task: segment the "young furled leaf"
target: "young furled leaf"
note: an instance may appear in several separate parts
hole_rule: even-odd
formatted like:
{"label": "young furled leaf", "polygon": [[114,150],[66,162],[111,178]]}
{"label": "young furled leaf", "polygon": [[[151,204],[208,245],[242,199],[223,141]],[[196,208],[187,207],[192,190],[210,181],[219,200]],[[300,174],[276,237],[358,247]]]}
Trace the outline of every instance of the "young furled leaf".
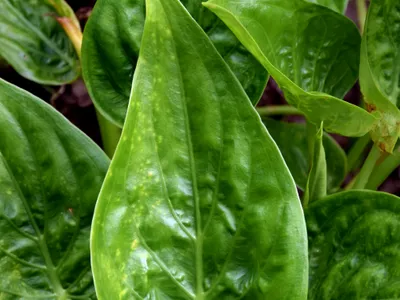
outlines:
{"label": "young furled leaf", "polygon": [[92,233],[92,260],[96,289],[99,299],[195,299],[199,300],[226,299],[277,299],[288,300],[307,299],[307,270],[306,235],[302,211],[294,182],[277,147],[266,130],[240,84],[206,35],[178,0],[147,0],[146,21],[137,69],[135,73],[131,98],[123,133],[96,207]]}
{"label": "young furled leaf", "polygon": [[300,0],[261,0],[257,1],[237,0],[212,0],[203,4],[221,18],[256,58],[260,61],[283,90],[286,100],[305,114],[308,120],[318,126],[323,121],[325,130],[348,136],[362,136],[369,132],[377,119],[364,110],[340,99],[353,85],[358,77],[360,36],[357,28],[349,19],[327,8]]}
{"label": "young furled leaf", "polygon": [[[310,169],[309,152],[307,138],[307,132],[305,124],[280,122],[270,119],[264,119],[263,122],[274,140],[277,144],[281,152],[298,187],[304,191],[306,187],[308,175]],[[323,140],[323,146],[325,150],[327,167],[327,188],[329,193],[337,191],[345,178],[347,171],[347,159],[344,151],[330,135],[324,133]]]}
{"label": "young furled leaf", "polygon": [[366,106],[369,111],[377,111],[383,115],[381,119],[372,132],[372,139],[381,149],[391,153],[397,141],[400,134],[400,113],[399,109],[400,101],[400,66],[399,62],[400,56],[400,27],[395,24],[400,24],[400,2],[396,0],[373,0],[370,5],[362,45],[360,72],[360,79],[361,89],[365,97]]}
{"label": "young furled leaf", "polygon": [[307,185],[305,191],[303,205],[304,207],[308,205],[309,202],[319,200],[326,196],[327,192],[327,164],[324,146],[323,143],[323,122],[320,127],[316,134],[315,133],[317,128],[312,125],[308,125],[313,128],[311,137],[312,141],[309,146],[311,166],[308,176]]}
{"label": "young furled leaf", "polygon": [[0,271],[0,299],[95,299],[93,282],[90,269],[89,250],[89,238],[92,217],[96,200],[109,163],[108,158],[95,144],[46,103],[12,85],[0,80]]}
{"label": "young furled leaf", "polygon": [[[98,0],[85,30],[82,53],[83,61],[83,73],[86,84],[98,110],[106,117],[121,127],[124,122],[129,100],[133,75],[135,70],[142,37],[145,18],[145,0]],[[181,0],[193,17],[207,33],[221,55],[233,71],[254,104],[258,102],[266,85],[268,74],[262,66],[241,44],[230,30],[220,20],[201,5],[202,0]]]}
{"label": "young furled leaf", "polygon": [[352,191],[337,194],[311,204],[306,211],[306,215],[309,239],[310,279],[309,300],[356,299],[400,299],[400,199],[389,194],[367,191]]}
{"label": "young furled leaf", "polygon": [[46,1],[28,0],[2,0],[0,3],[0,37],[1,41],[0,56],[4,57],[13,68],[23,76],[31,80],[42,84],[59,85],[74,81],[80,74],[80,64],[75,50],[71,42],[61,26],[56,19],[58,14],[56,9]]}

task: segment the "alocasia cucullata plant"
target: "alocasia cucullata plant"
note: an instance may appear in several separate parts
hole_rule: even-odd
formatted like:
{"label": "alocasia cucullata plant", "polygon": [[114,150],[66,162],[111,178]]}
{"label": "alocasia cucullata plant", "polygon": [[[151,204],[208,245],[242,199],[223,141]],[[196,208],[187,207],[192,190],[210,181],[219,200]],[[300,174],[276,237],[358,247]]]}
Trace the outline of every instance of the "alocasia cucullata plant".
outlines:
{"label": "alocasia cucullata plant", "polygon": [[[400,7],[396,0],[371,0],[367,19],[362,14],[366,4],[359,0],[360,24],[366,19],[362,39],[356,25],[343,15],[348,3],[344,0],[213,0],[203,3],[196,0],[98,0],[84,34],[82,53],[83,76],[99,113],[123,129],[120,141],[111,162],[98,147],[52,108],[36,97],[0,79],[0,285],[0,299],[194,299],[198,300],[231,299],[316,300],[351,299],[400,299],[400,199],[393,195],[374,191],[400,163],[398,143],[400,117],[398,108],[399,88]],[[0,4],[0,54],[24,76],[44,84],[63,84],[79,76],[82,39],[79,23],[64,0],[25,1],[7,0]],[[255,108],[269,75],[276,81],[289,105]],[[360,107],[341,99],[359,78],[365,102]],[[347,155],[328,132],[353,137],[361,137]],[[271,119],[281,115],[301,115],[306,124]],[[363,155],[372,140],[374,144],[366,160]],[[344,180],[359,168],[357,175]]]}

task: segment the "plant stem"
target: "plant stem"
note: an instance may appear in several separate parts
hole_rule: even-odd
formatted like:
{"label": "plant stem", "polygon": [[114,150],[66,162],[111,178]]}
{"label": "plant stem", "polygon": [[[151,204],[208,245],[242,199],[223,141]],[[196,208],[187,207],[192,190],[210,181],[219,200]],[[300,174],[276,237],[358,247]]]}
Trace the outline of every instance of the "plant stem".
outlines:
{"label": "plant stem", "polygon": [[[63,1],[53,1],[49,3],[51,3],[55,8],[60,16],[57,16],[56,19],[61,25],[73,44],[77,54],[81,61],[81,53],[83,34],[79,22],[74,13],[72,9]],[[116,148],[118,144],[121,133],[121,129],[112,123],[108,120],[96,109],[96,112],[105,153],[111,158],[113,157]]]}
{"label": "plant stem", "polygon": [[390,174],[400,166],[400,148],[398,148],[396,152],[394,154],[390,155],[378,166],[373,170],[373,172],[370,177],[367,185],[366,186],[367,189],[373,190],[377,190],[382,183],[387,179]]}
{"label": "plant stem", "polygon": [[357,8],[357,12],[360,29],[361,34],[362,33],[364,32],[365,24],[366,19],[368,10],[367,8],[366,1],[364,0],[357,0],[357,4],[356,2]]}
{"label": "plant stem", "polygon": [[292,106],[286,105],[278,105],[274,106],[268,106],[260,107],[256,108],[257,112],[259,113],[261,117],[267,117],[279,115],[303,115],[303,113],[296,108]]}
{"label": "plant stem", "polygon": [[348,167],[348,172],[350,172],[357,168],[359,165],[366,148],[367,148],[371,141],[369,134],[366,134],[366,135],[358,139],[350,150],[347,157]]}
{"label": "plant stem", "polygon": [[98,121],[104,149],[105,153],[111,158],[112,158],[114,154],[120,138],[122,130],[118,127],[105,118],[98,110],[96,110],[97,116]]}
{"label": "plant stem", "polygon": [[380,149],[375,145],[374,144],[361,170],[359,174],[358,174],[353,186],[352,189],[364,189],[366,186],[373,170],[374,170],[376,164],[380,158],[382,154]]}

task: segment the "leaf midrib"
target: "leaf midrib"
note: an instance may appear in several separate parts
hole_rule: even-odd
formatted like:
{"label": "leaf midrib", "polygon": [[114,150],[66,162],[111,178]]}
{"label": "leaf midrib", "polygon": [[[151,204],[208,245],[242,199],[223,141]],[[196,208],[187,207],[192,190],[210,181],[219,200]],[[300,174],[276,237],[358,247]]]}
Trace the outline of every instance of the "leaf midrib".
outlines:
{"label": "leaf midrib", "polygon": [[37,240],[37,244],[44,259],[46,267],[47,274],[49,278],[52,288],[60,298],[61,300],[65,292],[59,278],[56,272],[56,269],[52,261],[46,242],[44,235],[42,235],[40,230],[34,218],[27,200],[22,192],[18,183],[12,171],[4,157],[0,151],[0,158],[3,162],[6,169],[14,185],[20,199],[21,199],[30,222],[38,238]]}
{"label": "leaf midrib", "polygon": [[[203,260],[203,249],[204,239],[201,221],[200,201],[198,191],[197,176],[193,147],[187,102],[185,100],[186,93],[181,70],[181,66],[178,58],[178,63],[176,64],[178,71],[178,79],[180,83],[181,96],[180,98],[182,103],[185,129],[187,146],[188,148],[189,162],[191,173],[193,194],[195,205],[196,238],[195,247],[196,289],[195,293],[196,295],[196,299],[200,300],[204,299],[204,290],[203,283],[204,279]],[[165,12],[166,11],[162,0],[158,0],[162,7],[165,19],[168,23],[170,28],[174,28]],[[175,55],[179,58],[175,44],[173,43]],[[172,34],[172,40],[174,40],[174,31],[171,30]],[[184,6],[180,1],[178,5]],[[189,14],[185,9],[184,11]]]}

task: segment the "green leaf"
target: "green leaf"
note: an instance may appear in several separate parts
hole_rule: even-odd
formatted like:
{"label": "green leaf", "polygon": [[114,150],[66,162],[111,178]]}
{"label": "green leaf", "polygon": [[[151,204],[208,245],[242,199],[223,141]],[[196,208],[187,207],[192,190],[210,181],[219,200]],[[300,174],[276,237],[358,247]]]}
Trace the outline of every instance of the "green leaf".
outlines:
{"label": "green leaf", "polygon": [[[263,121],[271,135],[277,144],[282,154],[297,185],[300,189],[305,190],[307,182],[308,174],[310,169],[308,144],[307,139],[307,132],[305,124],[280,122],[270,119],[265,119]],[[343,150],[331,136],[325,133],[323,137],[323,145],[325,150],[327,165],[327,188],[330,193],[337,191],[344,179],[347,173],[347,164],[346,155]]]}
{"label": "green leaf", "polygon": [[337,12],[344,14],[346,11],[349,1],[350,0],[305,0],[312,3],[314,3],[325,6]]}
{"label": "green leaf", "polygon": [[307,299],[307,272],[306,235],[301,206],[293,180],[275,144],[265,129],[250,101],[234,75],[219,55],[206,35],[190,16],[178,0],[148,0],[146,21],[139,60],[133,83],[132,96],[122,136],[97,204],[92,235],[92,262],[98,299],[194,299],[198,300],[227,299]]}
{"label": "green leaf", "polygon": [[94,287],[90,269],[89,248],[89,239],[92,216],[97,197],[109,163],[104,153],[88,138],[51,107],[36,97],[0,79],[0,267],[0,299],[8,300],[19,299],[94,299]]}
{"label": "green leaf", "polygon": [[31,80],[42,84],[59,85],[74,81],[80,74],[80,66],[78,58],[73,46],[62,28],[58,23],[56,19],[57,13],[53,7],[43,1],[31,0],[2,0],[0,3],[0,39],[1,43],[0,52],[0,56],[2,56],[23,76]]}
{"label": "green leaf", "polygon": [[325,130],[348,136],[361,136],[368,133],[377,119],[364,110],[337,98],[343,96],[355,82],[358,76],[360,37],[357,28],[349,19],[324,7],[300,0],[261,0],[257,1],[237,0],[212,0],[204,4],[221,18],[249,50],[264,66],[277,82],[284,93],[287,101],[304,113],[309,121],[318,126],[323,121]]}
{"label": "green leaf", "polygon": [[307,126],[312,127],[312,135],[310,136],[311,144],[309,141],[309,147],[311,166],[308,176],[308,178],[304,196],[303,206],[307,206],[309,202],[319,200],[326,196],[327,192],[327,163],[325,151],[323,143],[323,138],[324,134],[323,127],[323,122],[318,131],[316,127],[310,124]]}
{"label": "green leaf", "polygon": [[306,215],[309,238],[310,279],[309,300],[350,299],[400,299],[400,199],[390,194],[366,191],[352,191],[334,195],[313,204],[306,211]]}
{"label": "green leaf", "polygon": [[[145,0],[98,0],[85,30],[82,52],[83,64],[83,75],[90,94],[97,108],[106,117],[118,125],[122,127],[127,110],[132,83],[132,79],[135,69],[141,43],[145,18]],[[239,80],[254,104],[258,102],[265,88],[268,76],[264,68],[257,61],[241,44],[230,30],[214,15],[201,5],[202,0],[181,0],[194,18],[206,32],[223,58],[228,64]]]}
{"label": "green leaf", "polygon": [[400,22],[400,3],[396,0],[373,0],[370,5],[362,45],[360,72],[360,82],[362,91],[369,111],[379,111],[382,115],[381,121],[377,125],[372,132],[372,139],[381,149],[391,153],[397,141],[400,134],[400,112],[399,110],[400,100],[400,28],[398,25]]}

